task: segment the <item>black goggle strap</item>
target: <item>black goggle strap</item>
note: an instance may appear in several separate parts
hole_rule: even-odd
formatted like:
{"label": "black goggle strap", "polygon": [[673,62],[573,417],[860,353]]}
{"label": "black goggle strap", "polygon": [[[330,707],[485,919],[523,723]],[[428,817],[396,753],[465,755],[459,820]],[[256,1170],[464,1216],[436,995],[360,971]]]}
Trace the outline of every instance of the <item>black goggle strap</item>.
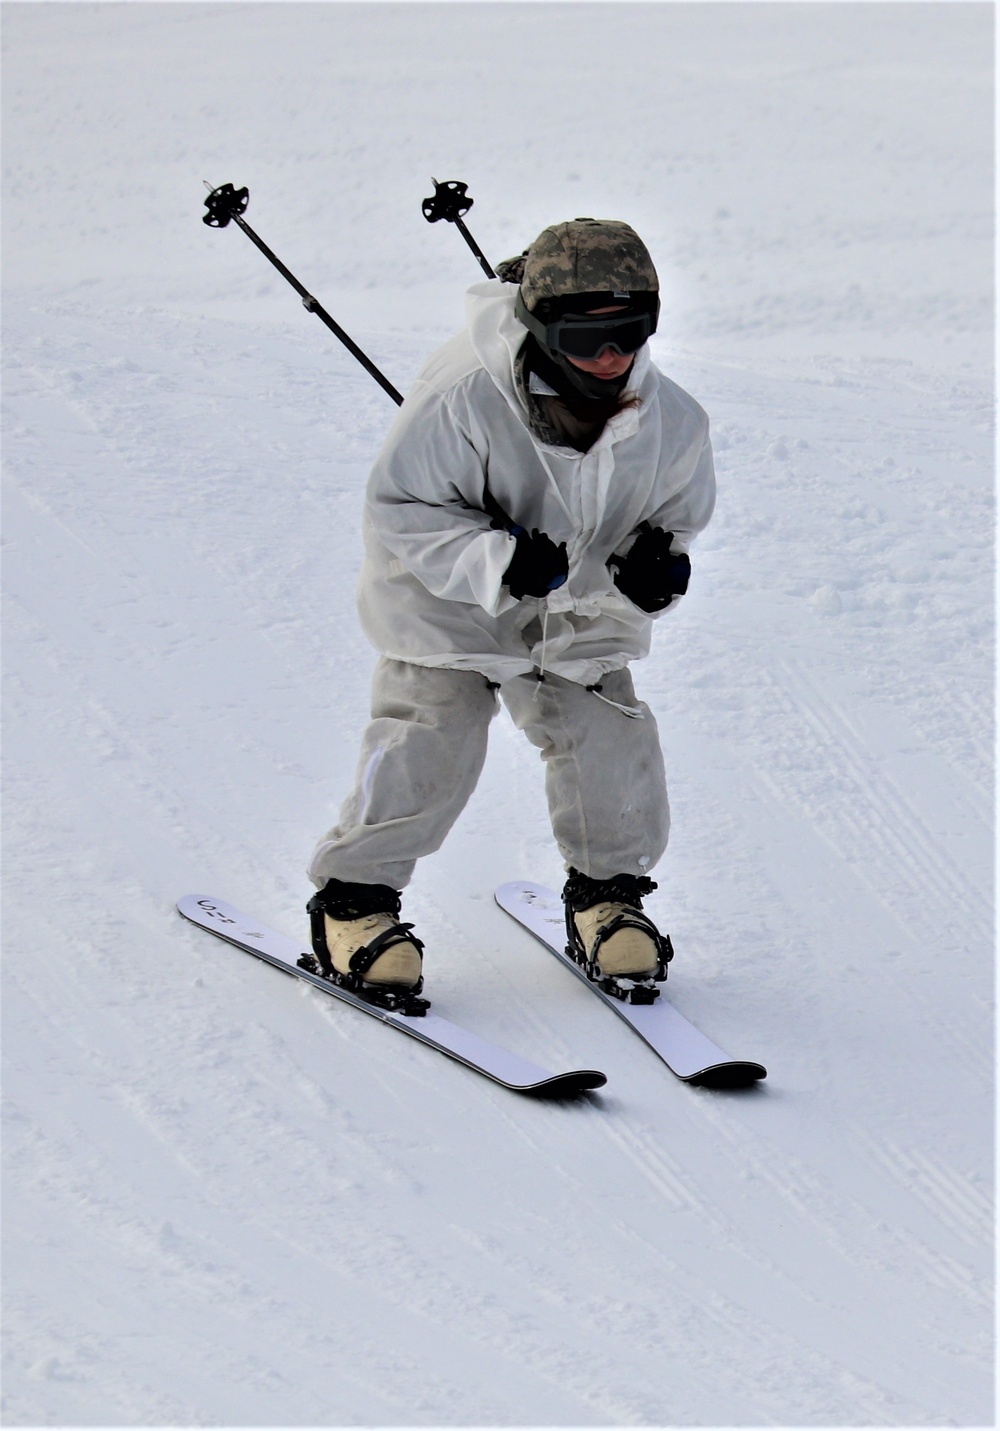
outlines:
{"label": "black goggle strap", "polygon": [[527,309],[519,289],[515,296],[515,303],[514,310],[516,318],[543,344],[547,344],[548,326],[537,318]]}

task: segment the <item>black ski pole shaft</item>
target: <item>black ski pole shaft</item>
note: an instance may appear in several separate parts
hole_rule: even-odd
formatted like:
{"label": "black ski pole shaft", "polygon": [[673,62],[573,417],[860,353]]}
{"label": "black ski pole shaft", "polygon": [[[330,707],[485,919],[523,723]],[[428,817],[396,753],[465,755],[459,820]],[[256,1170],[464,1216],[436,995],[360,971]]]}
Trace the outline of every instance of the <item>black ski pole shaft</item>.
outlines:
{"label": "black ski pole shaft", "polygon": [[480,264],[487,278],[495,278],[496,274],[461,217],[472,207],[474,201],[467,194],[467,184],[460,181],[438,181],[432,177],[435,188],[435,194],[422,202],[422,211],[427,221],[432,223],[442,219],[455,224]]}
{"label": "black ski pole shaft", "polygon": [[242,217],[248,203],[248,192],[246,188],[236,191],[230,183],[212,190],[205,202],[208,212],[202,220],[211,227],[225,227],[231,220],[235,221],[265,256],[299,294],[307,311],[316,314],[340,341],[398,405],[403,403],[403,396],[314,297],[306,289]]}
{"label": "black ski pole shaft", "polygon": [[495,278],[496,275],[474,238],[466,226],[461,217],[456,217],[454,221],[456,226],[464,237],[468,245],[479,262],[487,278]]}
{"label": "black ski pole shaft", "polygon": [[242,218],[236,217],[236,222],[299,294],[307,311],[316,314],[397,404],[402,404],[403,396],[314,297],[304,287]]}

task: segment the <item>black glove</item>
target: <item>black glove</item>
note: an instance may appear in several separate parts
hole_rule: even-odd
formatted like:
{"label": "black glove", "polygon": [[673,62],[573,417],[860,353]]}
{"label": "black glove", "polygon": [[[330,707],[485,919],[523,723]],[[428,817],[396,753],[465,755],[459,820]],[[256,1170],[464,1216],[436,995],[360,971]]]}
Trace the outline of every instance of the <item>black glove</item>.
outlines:
{"label": "black glove", "polygon": [[636,605],[648,613],[658,612],[668,606],[675,595],[683,595],[687,590],[691,568],[687,554],[670,552],[674,534],[642,523],[635,542],[626,556],[612,556],[607,563],[612,572],[615,585]]}
{"label": "black glove", "polygon": [[526,596],[541,598],[564,583],[568,574],[568,563],[566,542],[556,545],[546,534],[535,529],[530,534],[522,528],[515,528],[513,534],[516,540],[515,553],[502,578],[513,597],[519,600]]}

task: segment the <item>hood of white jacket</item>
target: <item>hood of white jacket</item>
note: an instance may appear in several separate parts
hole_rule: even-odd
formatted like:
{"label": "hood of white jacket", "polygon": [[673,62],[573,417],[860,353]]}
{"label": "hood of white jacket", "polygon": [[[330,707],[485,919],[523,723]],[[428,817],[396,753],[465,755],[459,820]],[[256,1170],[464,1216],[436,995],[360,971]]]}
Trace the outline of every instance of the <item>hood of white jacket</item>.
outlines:
{"label": "hood of white jacket", "polygon": [[[466,293],[467,329],[475,355],[522,420],[527,422],[527,411],[516,382],[515,363],[528,331],[515,315],[514,308],[517,286],[494,279],[475,284]],[[648,344],[637,352],[625,390],[626,394],[641,394],[644,380],[652,378]],[[611,442],[628,435],[635,424],[619,421],[631,413],[631,408],[612,420],[604,435]]]}

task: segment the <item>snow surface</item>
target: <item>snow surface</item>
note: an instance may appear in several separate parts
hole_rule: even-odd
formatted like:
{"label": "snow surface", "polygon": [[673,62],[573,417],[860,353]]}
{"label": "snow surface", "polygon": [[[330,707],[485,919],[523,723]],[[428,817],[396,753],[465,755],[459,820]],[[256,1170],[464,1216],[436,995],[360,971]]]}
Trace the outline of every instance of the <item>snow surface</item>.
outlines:
{"label": "snow surface", "polygon": [[[307,5],[52,3],[5,6],[6,1078],[6,1417],[8,1425],[972,1425],[992,1422],[992,8],[985,4]],[[362,483],[394,408],[240,232],[202,226],[203,181],[250,186],[249,222],[400,387],[461,320],[464,288],[480,275],[457,232],[419,216],[431,175],[470,183],[472,232],[494,260],[517,252],[547,223],[580,213],[627,218],[645,235],[663,271],[665,314],[654,357],[710,411],[719,456],[719,513],[696,551],[693,591],[635,675],[661,719],[676,830],[651,907],[675,938],[673,999],[712,1039],[770,1068],[762,1089],[727,1095],[684,1087],[491,902],[494,884],[521,876],[559,884],[535,753],[502,718],[480,789],[444,850],[421,865],[406,904],[428,945],[429,990],[440,1012],[540,1063],[602,1066],[608,1088],[560,1105],[517,1098],[182,924],[172,905],[183,892],[214,892],[292,934],[303,930],[304,862],[351,780],[372,658],[353,617]]]}

